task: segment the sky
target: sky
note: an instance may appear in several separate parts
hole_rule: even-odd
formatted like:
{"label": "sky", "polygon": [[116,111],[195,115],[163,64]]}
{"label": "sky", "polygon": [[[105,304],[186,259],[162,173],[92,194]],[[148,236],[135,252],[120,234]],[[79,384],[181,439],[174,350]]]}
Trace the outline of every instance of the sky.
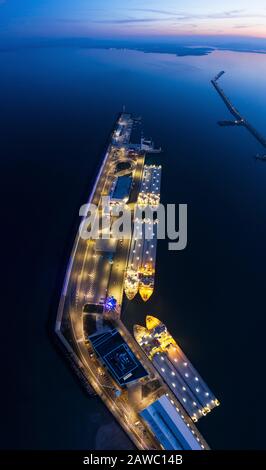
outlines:
{"label": "sky", "polygon": [[97,38],[143,37],[162,36],[171,37],[184,35],[249,36],[266,38],[266,0],[151,0],[8,0],[0,0],[0,35],[5,36],[46,36],[51,37],[69,36]]}

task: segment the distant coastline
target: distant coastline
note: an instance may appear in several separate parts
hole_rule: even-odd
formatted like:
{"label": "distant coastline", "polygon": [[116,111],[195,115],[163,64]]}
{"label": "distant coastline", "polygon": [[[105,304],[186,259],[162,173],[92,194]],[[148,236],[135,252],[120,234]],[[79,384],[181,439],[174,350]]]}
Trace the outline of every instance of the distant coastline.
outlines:
{"label": "distant coastline", "polygon": [[251,41],[235,40],[231,38],[226,41],[215,38],[206,39],[186,38],[177,38],[170,41],[163,40],[159,41],[157,37],[154,41],[134,40],[117,40],[82,38],[73,38],[24,38],[19,41],[10,39],[2,39],[1,52],[29,48],[44,48],[63,47],[89,49],[101,49],[132,50],[146,53],[171,54],[179,57],[190,56],[205,56],[210,54],[215,51],[225,51],[249,53],[266,54],[266,39],[255,38]]}

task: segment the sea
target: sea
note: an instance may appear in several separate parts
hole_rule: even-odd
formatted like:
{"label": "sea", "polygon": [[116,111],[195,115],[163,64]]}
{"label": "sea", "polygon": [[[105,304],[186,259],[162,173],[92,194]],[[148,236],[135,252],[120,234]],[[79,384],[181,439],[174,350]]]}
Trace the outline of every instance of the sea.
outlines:
{"label": "sea", "polygon": [[235,107],[266,137],[266,58],[265,54],[215,50],[211,54],[179,57],[173,54],[144,52],[126,49],[96,49],[62,46],[2,49],[0,53],[0,123],[2,227],[1,246],[3,289],[1,299],[2,393],[7,392],[2,400],[1,447],[35,449],[80,449],[133,448],[130,442],[99,398],[86,395],[54,339],[53,325],[65,271],[79,220],[79,207],[86,202],[118,113],[123,109],[142,118],[143,134],[164,150],[159,156],[162,167],[161,199],[164,204],[188,204],[188,244],[183,251],[169,251],[167,239],[158,242],[154,296],[145,304],[138,298],[125,304],[122,318],[131,331],[135,323],[144,324],[146,315],[151,314],[162,320],[222,404],[197,425],[212,449],[265,449],[265,395],[266,383],[265,360],[266,198],[266,163],[255,159],[255,155],[266,151],[244,127],[220,127],[217,122],[231,117],[225,105],[209,81],[222,69],[225,73],[219,82]]}

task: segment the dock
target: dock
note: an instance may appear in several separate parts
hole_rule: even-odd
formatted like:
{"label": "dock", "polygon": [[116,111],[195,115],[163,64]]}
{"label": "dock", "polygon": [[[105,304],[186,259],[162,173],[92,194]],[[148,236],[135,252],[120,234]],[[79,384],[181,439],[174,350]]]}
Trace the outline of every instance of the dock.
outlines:
{"label": "dock", "polygon": [[[135,226],[130,232],[129,237],[114,233],[111,239],[105,237],[106,231],[102,228],[105,211],[102,198],[109,196],[110,204],[113,208],[127,205],[132,212],[130,218],[135,219],[135,207],[137,203],[149,204],[156,209],[160,199],[160,186],[161,166],[145,165],[145,153],[156,150],[152,142],[146,142],[148,148],[132,147],[131,137],[134,121],[133,115],[123,112],[119,116],[110,136],[95,183],[82,212],[82,220],[75,238],[63,285],[56,319],[55,332],[78,378],[89,395],[97,394],[139,450],[208,450],[209,446],[196,427],[194,421],[162,378],[153,364],[125,326],[121,319],[124,291],[129,299],[133,297],[138,289],[145,302],[153,292],[156,251],[156,237],[153,239],[135,236]],[[96,206],[99,225],[96,236],[88,236],[86,217],[90,202]],[[139,228],[145,228],[156,235],[156,221],[139,218]],[[125,288],[125,276],[131,252],[130,272],[127,272],[128,289]],[[160,412],[160,428],[158,433],[154,416]],[[109,221],[116,222],[119,216],[113,211]]]}
{"label": "dock", "polygon": [[224,126],[234,126],[232,125],[240,126],[244,126],[255,138],[265,149],[266,147],[266,138],[252,125],[245,119],[232,103],[218,83],[218,80],[223,76],[225,72],[221,71],[210,81],[219,95],[222,99],[229,111],[235,119],[234,121],[219,121],[219,125]]}

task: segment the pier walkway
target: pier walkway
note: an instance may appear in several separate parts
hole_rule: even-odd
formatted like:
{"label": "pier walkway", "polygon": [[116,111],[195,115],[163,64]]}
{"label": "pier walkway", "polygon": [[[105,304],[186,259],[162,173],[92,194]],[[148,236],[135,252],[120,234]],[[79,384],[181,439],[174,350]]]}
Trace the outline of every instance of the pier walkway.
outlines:
{"label": "pier walkway", "polygon": [[[216,75],[214,79],[210,80],[212,84],[224,102],[229,111],[234,117],[237,121],[228,123],[228,125],[241,125],[245,127],[257,140],[265,149],[266,147],[266,138],[253,126],[247,121],[235,107],[225,93],[218,83],[218,79],[226,72],[222,71]],[[224,123],[227,121],[223,121]]]}

